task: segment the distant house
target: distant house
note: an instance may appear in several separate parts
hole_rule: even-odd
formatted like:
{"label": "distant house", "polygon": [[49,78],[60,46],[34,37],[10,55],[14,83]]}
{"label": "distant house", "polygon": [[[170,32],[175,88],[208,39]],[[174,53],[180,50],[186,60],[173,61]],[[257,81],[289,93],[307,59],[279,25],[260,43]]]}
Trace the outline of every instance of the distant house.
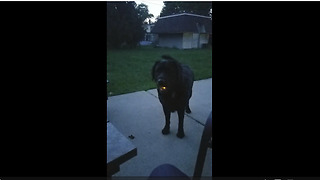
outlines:
{"label": "distant house", "polygon": [[211,43],[212,35],[212,22],[211,17],[198,15],[194,14],[184,13],[183,14],[179,14],[161,17],[157,21],[151,32],[152,33],[158,34],[158,46],[163,47],[177,48],[182,49],[201,48]]}
{"label": "distant house", "polygon": [[144,40],[146,41],[150,41],[152,42],[156,40],[156,35],[152,33],[151,32],[152,28],[153,30],[154,24],[144,24],[143,27],[146,33],[145,32]]}

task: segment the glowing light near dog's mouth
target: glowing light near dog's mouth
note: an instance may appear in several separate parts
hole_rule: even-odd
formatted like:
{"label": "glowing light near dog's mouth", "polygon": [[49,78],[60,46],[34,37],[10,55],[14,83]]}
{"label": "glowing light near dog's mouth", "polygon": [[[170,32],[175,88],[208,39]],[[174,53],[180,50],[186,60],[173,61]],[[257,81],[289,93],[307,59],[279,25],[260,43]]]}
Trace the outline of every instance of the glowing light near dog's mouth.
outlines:
{"label": "glowing light near dog's mouth", "polygon": [[160,90],[166,90],[166,88],[167,87],[164,86],[160,87]]}

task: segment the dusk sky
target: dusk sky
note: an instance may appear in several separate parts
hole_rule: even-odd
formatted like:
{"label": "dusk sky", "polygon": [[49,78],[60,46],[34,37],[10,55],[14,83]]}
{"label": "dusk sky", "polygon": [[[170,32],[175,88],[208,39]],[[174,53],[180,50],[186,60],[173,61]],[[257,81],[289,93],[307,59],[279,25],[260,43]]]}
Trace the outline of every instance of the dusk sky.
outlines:
{"label": "dusk sky", "polygon": [[154,22],[157,17],[158,16],[159,16],[164,4],[163,5],[163,1],[149,0],[137,0],[135,1],[137,5],[142,3],[147,5],[148,7],[149,13],[154,15],[154,18],[150,19]]}

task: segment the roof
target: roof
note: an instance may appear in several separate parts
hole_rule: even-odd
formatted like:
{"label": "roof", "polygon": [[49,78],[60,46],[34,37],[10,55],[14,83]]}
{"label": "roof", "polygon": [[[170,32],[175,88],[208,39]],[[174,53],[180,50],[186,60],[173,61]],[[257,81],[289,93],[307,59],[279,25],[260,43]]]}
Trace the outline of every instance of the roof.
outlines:
{"label": "roof", "polygon": [[198,32],[212,34],[212,22],[211,17],[207,16],[195,15],[197,14],[182,13],[184,14],[179,14],[161,17],[158,20],[155,24],[154,28],[152,29],[152,33],[158,33],[156,34],[167,33],[182,33],[187,32],[200,33]]}

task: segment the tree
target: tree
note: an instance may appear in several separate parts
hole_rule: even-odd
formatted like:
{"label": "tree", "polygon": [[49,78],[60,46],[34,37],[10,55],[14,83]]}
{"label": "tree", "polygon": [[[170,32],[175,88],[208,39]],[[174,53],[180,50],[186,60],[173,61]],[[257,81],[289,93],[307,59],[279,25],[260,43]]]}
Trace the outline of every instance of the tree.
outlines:
{"label": "tree", "polygon": [[139,17],[139,12],[136,8],[137,6],[135,2],[131,1],[132,2],[107,2],[107,48],[120,48],[125,46],[128,47],[136,47],[139,41],[143,38],[144,34],[144,30],[142,27],[143,20],[141,14]]}
{"label": "tree", "polygon": [[144,22],[148,22],[148,20],[151,20],[149,19],[155,16],[153,14],[149,14],[148,6],[145,4],[142,3],[140,4],[135,8],[137,9],[139,18]]}
{"label": "tree", "polygon": [[212,2],[203,2],[199,1],[195,2],[185,2],[177,1],[179,2],[169,1],[164,1],[164,6],[160,14],[160,17],[176,14],[185,13],[189,13],[207,16],[211,16],[212,12]]}

